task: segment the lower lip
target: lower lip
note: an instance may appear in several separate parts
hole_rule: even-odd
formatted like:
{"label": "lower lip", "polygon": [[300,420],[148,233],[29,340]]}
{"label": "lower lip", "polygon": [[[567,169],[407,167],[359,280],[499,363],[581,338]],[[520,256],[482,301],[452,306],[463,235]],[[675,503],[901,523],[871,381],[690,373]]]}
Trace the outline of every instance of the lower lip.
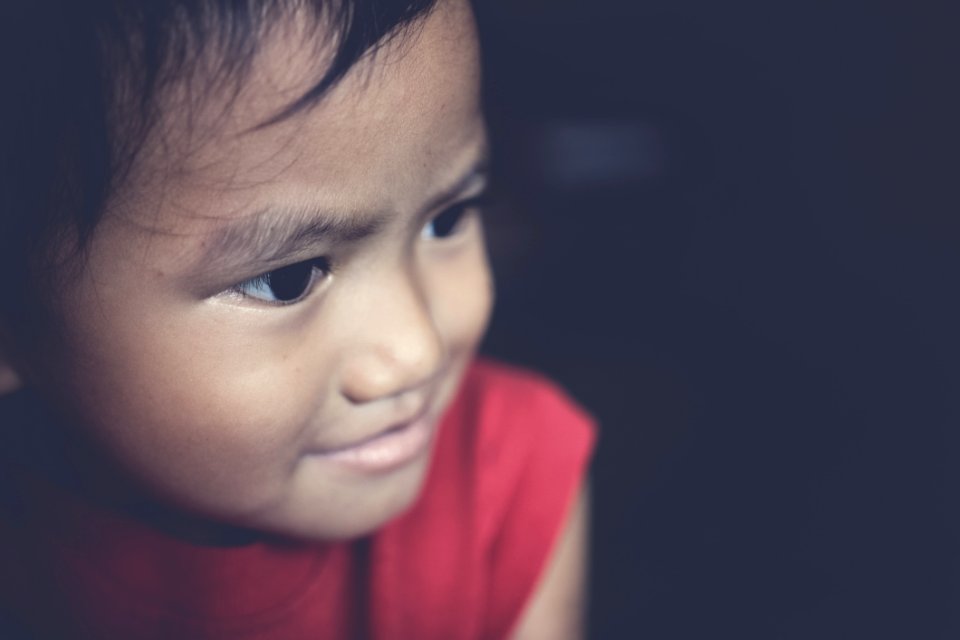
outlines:
{"label": "lower lip", "polygon": [[393,429],[355,445],[316,454],[321,458],[329,460],[358,471],[369,473],[383,473],[407,465],[427,450],[433,434],[433,423],[425,416],[404,426]]}

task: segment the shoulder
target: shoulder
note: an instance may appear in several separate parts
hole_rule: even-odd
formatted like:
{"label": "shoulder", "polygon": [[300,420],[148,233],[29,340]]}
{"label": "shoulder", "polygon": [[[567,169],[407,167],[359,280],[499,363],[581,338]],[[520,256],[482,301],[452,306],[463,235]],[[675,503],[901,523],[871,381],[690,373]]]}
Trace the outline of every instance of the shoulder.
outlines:
{"label": "shoulder", "polygon": [[[423,492],[414,507],[377,536],[376,551],[378,579],[383,581],[380,609],[389,637],[505,638],[515,628],[551,564],[551,555],[566,528],[581,493],[594,441],[594,422],[561,387],[536,373],[481,358],[468,368],[455,399],[444,416]],[[400,624],[411,631],[391,633]]]}
{"label": "shoulder", "polygon": [[582,476],[593,448],[596,430],[594,420],[559,385],[538,373],[487,359],[478,359],[466,373],[459,395],[447,417],[446,426],[461,452],[468,452],[472,471],[467,478],[477,492],[481,529],[485,538],[501,528],[507,509],[515,506],[518,500],[545,500],[543,493],[565,494],[573,489],[565,479],[572,481]]}
{"label": "shoulder", "polygon": [[583,494],[587,469],[594,444],[596,431],[594,420],[560,386],[541,375],[527,370],[486,360],[478,360],[465,379],[461,398],[469,407],[468,414],[475,427],[477,500],[480,533],[490,562],[489,573],[492,582],[488,604],[490,637],[504,637],[516,624],[548,568],[561,536],[574,514],[578,497]]}
{"label": "shoulder", "polygon": [[540,374],[518,367],[486,359],[478,359],[466,373],[458,399],[461,420],[469,422],[483,440],[496,444],[499,438],[506,437],[515,445],[517,438],[528,439],[545,435],[576,432],[585,440],[592,440],[593,420],[559,385]]}

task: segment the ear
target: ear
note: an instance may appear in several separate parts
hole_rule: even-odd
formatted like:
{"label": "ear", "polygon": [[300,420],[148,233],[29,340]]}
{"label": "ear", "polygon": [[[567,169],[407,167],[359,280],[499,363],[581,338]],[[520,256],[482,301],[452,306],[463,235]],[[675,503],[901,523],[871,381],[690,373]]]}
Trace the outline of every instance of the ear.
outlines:
{"label": "ear", "polygon": [[12,352],[9,333],[4,326],[0,322],[0,397],[14,392],[23,387],[23,379],[14,363],[11,353]]}

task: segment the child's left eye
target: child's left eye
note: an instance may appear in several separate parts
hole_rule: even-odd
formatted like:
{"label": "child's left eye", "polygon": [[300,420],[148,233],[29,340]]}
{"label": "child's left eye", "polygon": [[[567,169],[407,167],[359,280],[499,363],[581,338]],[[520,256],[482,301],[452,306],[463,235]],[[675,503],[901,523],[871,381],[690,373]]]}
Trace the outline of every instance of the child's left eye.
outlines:
{"label": "child's left eye", "polygon": [[459,203],[449,208],[433,218],[424,226],[421,232],[421,237],[429,239],[443,239],[455,235],[459,230],[465,218],[478,204],[477,200],[471,199],[471,200]]}
{"label": "child's left eye", "polygon": [[232,287],[231,291],[269,304],[280,305],[294,304],[306,298],[311,292],[319,280],[330,273],[329,261],[325,258],[315,258],[283,267],[257,276]]}

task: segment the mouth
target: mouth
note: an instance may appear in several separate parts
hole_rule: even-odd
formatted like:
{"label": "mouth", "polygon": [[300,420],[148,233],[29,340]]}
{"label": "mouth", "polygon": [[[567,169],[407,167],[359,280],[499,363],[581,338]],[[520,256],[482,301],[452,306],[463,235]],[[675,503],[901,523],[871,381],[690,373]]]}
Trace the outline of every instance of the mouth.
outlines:
{"label": "mouth", "polygon": [[372,436],[345,445],[313,451],[313,455],[363,473],[384,473],[404,466],[418,458],[428,450],[435,431],[435,420],[424,410],[417,416],[410,420],[390,427]]}

